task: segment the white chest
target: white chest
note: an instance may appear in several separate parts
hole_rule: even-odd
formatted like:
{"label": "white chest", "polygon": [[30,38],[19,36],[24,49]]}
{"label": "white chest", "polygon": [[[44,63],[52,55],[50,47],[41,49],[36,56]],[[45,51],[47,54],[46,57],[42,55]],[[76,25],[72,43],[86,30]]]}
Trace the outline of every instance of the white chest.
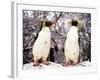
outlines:
{"label": "white chest", "polygon": [[50,47],[51,38],[51,34],[49,29],[50,28],[46,27],[40,31],[38,37],[33,46],[33,54],[36,59],[45,58],[47,58],[49,53]]}
{"label": "white chest", "polygon": [[69,31],[67,35],[67,37],[65,43],[65,55],[66,59],[70,59],[73,60],[78,59],[79,53],[79,49],[78,36],[78,29],[76,27],[72,26]]}

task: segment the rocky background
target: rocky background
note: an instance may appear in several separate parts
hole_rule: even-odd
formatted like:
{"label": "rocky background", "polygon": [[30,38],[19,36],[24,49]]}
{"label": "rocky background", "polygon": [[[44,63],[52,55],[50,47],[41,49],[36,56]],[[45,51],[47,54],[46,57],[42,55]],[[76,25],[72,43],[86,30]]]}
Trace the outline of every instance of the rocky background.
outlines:
{"label": "rocky background", "polygon": [[33,57],[32,52],[32,47],[34,44],[36,38],[39,32],[41,27],[41,23],[43,16],[46,16],[46,20],[48,21],[52,21],[54,24],[50,27],[51,35],[51,46],[50,53],[48,57],[48,60],[53,62],[63,64],[65,62],[64,49],[64,45],[67,34],[69,30],[69,26],[71,25],[67,25],[67,24],[66,20],[71,19],[78,19],[80,22],[80,28],[78,34],[79,32],[79,39],[80,51],[79,62],[88,61],[92,62],[91,61],[91,14],[89,13],[81,13],[67,12],[63,12],[47,11],[42,11],[38,10],[40,11],[32,10],[23,10],[23,64],[29,63],[32,62]]}

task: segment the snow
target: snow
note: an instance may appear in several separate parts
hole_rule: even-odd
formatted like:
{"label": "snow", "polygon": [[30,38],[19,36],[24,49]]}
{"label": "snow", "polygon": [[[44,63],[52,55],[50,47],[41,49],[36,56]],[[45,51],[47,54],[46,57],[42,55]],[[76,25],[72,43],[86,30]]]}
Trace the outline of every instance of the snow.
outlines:
{"label": "snow", "polygon": [[49,65],[45,65],[41,63],[39,66],[33,66],[33,63],[28,63],[23,65],[23,69],[25,69],[26,71],[26,69],[30,70],[43,69],[51,69],[64,68],[73,67],[71,68],[76,67],[90,67],[91,66],[91,62],[87,61],[83,61],[85,62],[82,62],[74,66],[71,66],[71,65],[67,67],[63,66],[63,65],[52,62],[48,62],[51,63]]}

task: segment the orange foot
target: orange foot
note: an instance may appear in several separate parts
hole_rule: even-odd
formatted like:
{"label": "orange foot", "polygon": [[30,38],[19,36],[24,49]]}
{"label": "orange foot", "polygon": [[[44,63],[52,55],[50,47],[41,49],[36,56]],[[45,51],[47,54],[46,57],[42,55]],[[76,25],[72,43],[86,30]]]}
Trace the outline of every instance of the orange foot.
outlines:
{"label": "orange foot", "polygon": [[51,64],[47,61],[46,61],[41,62],[45,65],[48,65]]}
{"label": "orange foot", "polygon": [[34,66],[39,66],[39,63],[38,62],[34,62],[33,65]]}
{"label": "orange foot", "polygon": [[68,67],[70,65],[66,62],[63,66]]}
{"label": "orange foot", "polygon": [[78,62],[74,62],[72,65],[74,66],[78,64]]}

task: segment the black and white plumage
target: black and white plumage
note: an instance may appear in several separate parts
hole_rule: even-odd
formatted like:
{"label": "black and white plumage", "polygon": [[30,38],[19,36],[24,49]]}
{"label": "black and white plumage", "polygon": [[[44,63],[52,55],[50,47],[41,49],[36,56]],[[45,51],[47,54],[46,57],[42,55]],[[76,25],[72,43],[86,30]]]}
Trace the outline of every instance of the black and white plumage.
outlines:
{"label": "black and white plumage", "polygon": [[78,36],[78,21],[74,20],[73,20],[70,22],[71,26],[67,35],[67,36],[64,47],[64,51],[66,62],[65,61],[65,66],[67,66],[71,64],[76,64],[78,61],[79,53],[79,49]]}
{"label": "black and white plumage", "polygon": [[43,21],[41,24],[41,28],[37,38],[35,41],[35,42],[33,46],[32,51],[34,58],[34,66],[38,65],[39,64],[38,61],[41,60],[43,60],[41,61],[45,64],[49,64],[47,62],[47,58],[49,54],[51,41],[51,33],[49,27],[53,24],[50,22],[45,22],[45,26],[43,28]]}

